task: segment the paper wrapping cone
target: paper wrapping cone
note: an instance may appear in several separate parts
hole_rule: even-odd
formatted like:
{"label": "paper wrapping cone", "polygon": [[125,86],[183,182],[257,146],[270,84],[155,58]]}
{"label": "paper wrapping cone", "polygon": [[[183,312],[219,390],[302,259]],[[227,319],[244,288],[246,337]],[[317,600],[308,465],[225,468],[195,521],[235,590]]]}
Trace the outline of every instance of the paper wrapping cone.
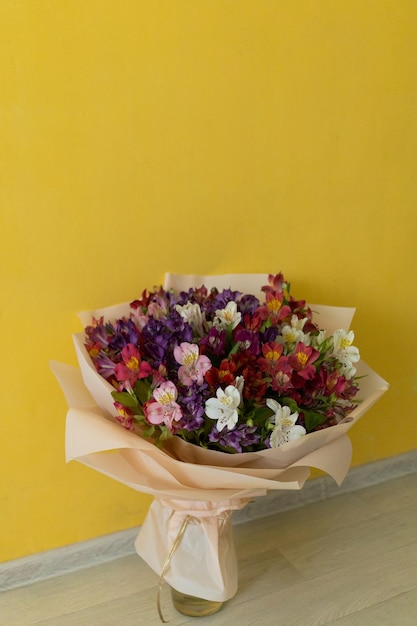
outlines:
{"label": "paper wrapping cone", "polygon": [[[169,563],[164,578],[175,590],[197,597],[219,602],[223,602],[234,596],[237,590],[238,580],[237,561],[230,517],[231,512],[244,507],[248,500],[226,500],[222,502],[200,502],[170,501],[156,499],[152,504],[135,543],[136,550],[159,576],[164,569],[164,565]],[[189,517],[190,521],[186,525],[184,533],[168,562],[167,557],[179,538],[182,525]]]}
{"label": "paper wrapping cone", "polygon": [[[171,542],[186,511],[196,523],[189,524],[170,564],[170,570],[166,577],[177,590],[209,599],[222,601],[233,596],[236,588],[236,570],[230,565],[234,559],[224,559],[224,540],[219,533],[220,523],[219,510],[239,508],[249,499],[277,489],[301,489],[309,475],[311,466],[329,474],[340,485],[349,469],[351,460],[351,443],[346,433],[388,388],[388,384],[362,361],[358,365],[358,376],[366,376],[360,380],[360,403],[341,424],[309,434],[277,448],[254,453],[232,454],[201,449],[174,436],[163,449],[112,422],[113,410],[112,386],[97,373],[84,346],[84,333],[73,336],[80,369],[54,362],[51,366],[65,394],[69,407],[66,424],[66,461],[76,460],[138,491],[155,496],[155,502],[151,507],[136,543],[137,552],[160,575]],[[181,276],[168,274],[164,286],[178,291],[201,285],[238,289],[248,293],[258,294],[265,275]],[[339,328],[349,329],[354,309],[309,305],[319,316],[319,326],[331,332]],[[206,566],[217,575],[211,582],[195,573],[190,578],[184,571],[191,545],[193,554],[206,555]],[[79,315],[84,324],[90,323],[93,316],[112,320],[130,313],[127,303]],[[215,515],[202,515],[200,511],[212,507]]]}

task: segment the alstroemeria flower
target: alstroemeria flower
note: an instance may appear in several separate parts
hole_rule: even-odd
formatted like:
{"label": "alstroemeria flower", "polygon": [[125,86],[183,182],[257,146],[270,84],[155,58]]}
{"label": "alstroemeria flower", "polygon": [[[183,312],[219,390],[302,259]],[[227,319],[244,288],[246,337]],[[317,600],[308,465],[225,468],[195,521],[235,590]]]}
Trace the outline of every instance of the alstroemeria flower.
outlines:
{"label": "alstroemeria flower", "polygon": [[273,399],[268,398],[266,401],[267,406],[276,414],[273,417],[274,428],[270,436],[270,444],[272,448],[278,447],[287,442],[298,438],[306,434],[306,430],[301,426],[296,424],[298,417],[298,412],[292,413],[288,406],[283,406]]}
{"label": "alstroemeria flower", "polygon": [[244,328],[238,328],[234,336],[234,339],[239,349],[244,351],[247,350],[252,354],[255,355],[259,354],[260,350],[260,343],[258,334],[248,329]]}
{"label": "alstroemeria flower", "polygon": [[237,309],[237,305],[235,301],[230,301],[224,309],[216,309],[215,316],[213,321],[215,328],[221,328],[225,329],[231,324],[233,330],[240,323],[241,319],[241,314]]}
{"label": "alstroemeria flower", "polygon": [[291,312],[290,307],[284,303],[284,296],[282,292],[268,291],[265,296],[266,306],[270,314],[271,318],[275,322],[283,319],[288,316]]}
{"label": "alstroemeria flower", "polygon": [[244,448],[255,446],[259,443],[260,437],[256,426],[249,426],[246,424],[242,424],[231,430],[224,430],[220,433],[215,426],[209,434],[209,441],[213,443],[217,443],[226,448],[231,448],[240,453],[244,451]]}
{"label": "alstroemeria flower", "polygon": [[201,309],[198,303],[191,303],[191,302],[184,305],[176,305],[175,309],[180,315],[183,320],[186,321],[197,334],[199,337],[203,337],[205,333],[204,326],[206,324],[205,315],[201,313]]}
{"label": "alstroemeria flower", "polygon": [[255,314],[255,316],[261,317],[269,321],[272,326],[277,326],[279,322],[287,317],[291,314],[291,309],[289,305],[284,303],[284,296],[283,292],[278,292],[268,288],[265,289],[265,304],[259,307]]}
{"label": "alstroemeria flower", "polygon": [[289,297],[289,283],[286,282],[282,273],[281,272],[275,275],[269,273],[268,278],[269,285],[262,287],[262,291],[266,292],[270,291],[274,291],[280,293],[284,293],[287,298]]}
{"label": "alstroemeria flower", "polygon": [[151,424],[165,424],[172,432],[174,428],[173,422],[178,422],[182,416],[182,411],[176,400],[178,396],[178,391],[175,385],[171,381],[167,381],[160,384],[153,392],[153,397],[155,401],[151,402],[144,406],[144,410],[147,421]]}
{"label": "alstroemeria flower", "polygon": [[174,348],[174,358],[181,366],[178,371],[178,378],[183,384],[189,387],[195,382],[200,385],[203,383],[205,373],[212,367],[210,359],[204,355],[199,355],[199,350],[198,345],[184,342]]}
{"label": "alstroemeria flower", "polygon": [[107,379],[111,379],[115,372],[115,364],[113,360],[109,358],[109,357],[104,351],[100,351],[96,357],[94,354],[89,354],[93,360],[98,371],[103,378]]}
{"label": "alstroemeria flower", "polygon": [[268,342],[262,346],[262,351],[265,356],[258,359],[258,363],[260,370],[266,374],[269,378],[271,387],[275,391],[283,392],[291,387],[291,377],[293,370],[288,361],[288,356],[282,355],[283,349],[283,345],[276,342]]}
{"label": "alstroemeria flower", "polygon": [[151,366],[146,361],[142,361],[140,355],[138,348],[134,345],[129,343],[121,350],[121,355],[123,362],[116,365],[114,371],[116,377],[118,381],[128,381],[132,384],[137,380],[148,376],[151,374],[152,370]]}
{"label": "alstroemeria flower", "polygon": [[320,356],[320,352],[310,346],[306,346],[303,342],[299,342],[296,346],[295,351],[288,359],[290,364],[300,377],[306,380],[310,380],[314,377],[316,370],[313,364]]}
{"label": "alstroemeria flower", "polygon": [[347,331],[340,329],[333,333],[333,354],[342,365],[341,370],[344,376],[348,379],[352,378],[356,372],[356,368],[351,364],[360,360],[360,356],[358,348],[352,345],[354,339],[354,335],[353,331]]}
{"label": "alstroemeria flower", "polygon": [[336,353],[340,351],[346,351],[350,352],[356,356],[357,354],[357,360],[359,360],[359,352],[357,348],[352,345],[354,338],[354,332],[351,330],[346,332],[344,329],[340,329],[333,332],[334,352]]}
{"label": "alstroemeria flower", "polygon": [[225,388],[225,390],[218,388],[216,394],[217,397],[208,399],[205,404],[205,414],[211,419],[216,419],[217,421],[216,427],[218,432],[222,431],[225,426],[229,431],[235,426],[238,420],[238,412],[237,410],[241,401],[241,396],[239,391],[234,385],[230,385]]}
{"label": "alstroemeria flower", "polygon": [[281,357],[274,367],[270,372],[271,380],[271,388],[275,391],[282,393],[288,391],[292,386],[291,380],[292,376],[293,370],[288,361],[288,357]]}
{"label": "alstroemeria flower", "polygon": [[162,289],[161,287],[158,292],[152,296],[151,300],[148,306],[147,312],[148,316],[151,316],[155,319],[164,319],[168,315],[169,311],[169,299]]}
{"label": "alstroemeria flower", "polygon": [[258,363],[261,370],[268,372],[271,370],[281,357],[283,350],[283,345],[273,341],[263,344],[262,349],[263,357],[258,358]]}
{"label": "alstroemeria flower", "polygon": [[117,415],[115,417],[116,421],[122,425],[125,429],[133,431],[134,429],[134,420],[132,411],[127,407],[126,407],[119,402],[114,402],[114,405],[117,411]]}
{"label": "alstroemeria flower", "polygon": [[218,368],[214,367],[211,368],[205,377],[205,380],[212,386],[223,386],[234,383],[235,377],[235,373],[236,367],[232,360],[228,359],[223,359],[220,364]]}
{"label": "alstroemeria flower", "polygon": [[306,318],[299,319],[296,315],[292,315],[291,320],[291,325],[287,324],[282,327],[281,332],[283,340],[285,344],[294,344],[298,342],[302,342],[306,345],[309,345],[310,340],[308,335],[304,334],[303,330],[305,323],[309,320]]}

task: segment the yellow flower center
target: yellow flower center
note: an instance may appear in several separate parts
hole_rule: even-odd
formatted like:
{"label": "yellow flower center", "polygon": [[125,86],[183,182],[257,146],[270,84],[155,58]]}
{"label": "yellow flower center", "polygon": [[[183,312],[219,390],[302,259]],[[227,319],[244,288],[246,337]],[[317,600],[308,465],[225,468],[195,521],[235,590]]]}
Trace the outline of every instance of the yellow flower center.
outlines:
{"label": "yellow flower center", "polygon": [[307,363],[308,359],[308,355],[304,352],[298,352],[297,355],[297,359],[301,367],[304,368]]}
{"label": "yellow flower center", "polygon": [[282,303],[277,299],[272,299],[267,302],[267,306],[270,311],[274,313],[279,311],[281,307]]}
{"label": "yellow flower center", "polygon": [[183,359],[183,363],[186,367],[190,368],[193,367],[197,360],[197,356],[195,353],[191,352],[190,352],[186,354]]}
{"label": "yellow flower center", "polygon": [[265,355],[266,360],[271,361],[276,361],[279,359],[280,355],[277,351],[273,350],[269,350]]}
{"label": "yellow flower center", "polygon": [[164,391],[161,395],[158,396],[158,402],[163,405],[167,405],[171,403],[174,399],[174,398],[173,394],[168,391]]}
{"label": "yellow flower center", "polygon": [[224,310],[223,315],[225,321],[230,323],[233,322],[234,316],[233,312],[230,310]]}
{"label": "yellow flower center", "polygon": [[137,371],[139,367],[139,361],[137,357],[133,356],[131,356],[126,363],[126,367],[130,370],[135,371]]}

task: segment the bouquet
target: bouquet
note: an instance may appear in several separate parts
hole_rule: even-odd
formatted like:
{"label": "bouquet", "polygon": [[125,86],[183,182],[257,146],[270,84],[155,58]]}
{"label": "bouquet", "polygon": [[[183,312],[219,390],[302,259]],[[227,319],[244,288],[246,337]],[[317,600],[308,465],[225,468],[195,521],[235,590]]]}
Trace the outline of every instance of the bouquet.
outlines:
{"label": "bouquet", "polygon": [[76,460],[139,491],[155,497],[135,543],[137,552],[159,576],[180,592],[220,603],[232,597],[237,591],[236,558],[230,533],[230,513],[271,490],[302,488],[313,466],[327,473],[340,485],[351,464],[351,446],[347,432],[387,389],[389,385],[361,360],[349,327],[355,309],[312,305],[294,298],[282,273],[265,278],[259,275],[187,276],[167,274],[164,287],[145,292],[133,302],[79,314],[86,330],[73,336],[80,369],[53,361],[52,368],[67,398],[66,447],[67,460]]}
{"label": "bouquet", "polygon": [[262,287],[264,299],[232,289],[208,289],[203,285],[175,295],[172,289],[155,288],[130,304],[130,314],[111,323],[102,316],[86,327],[85,347],[99,374],[113,386],[114,418],[127,429],[135,431],[159,444],[175,435],[187,442],[209,449],[232,453],[251,452],[278,446],[319,429],[338,424],[354,409],[358,390],[355,364],[360,360],[359,351],[353,344],[354,332],[339,328],[329,335],[313,321],[313,313],[304,300],[296,300],[290,293],[290,285],[281,274],[268,276],[269,284]]}

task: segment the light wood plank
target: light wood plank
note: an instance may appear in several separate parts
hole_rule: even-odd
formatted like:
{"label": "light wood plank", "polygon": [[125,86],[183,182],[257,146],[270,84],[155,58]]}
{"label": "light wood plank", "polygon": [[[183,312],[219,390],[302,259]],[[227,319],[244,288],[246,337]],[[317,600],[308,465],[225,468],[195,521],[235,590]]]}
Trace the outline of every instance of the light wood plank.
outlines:
{"label": "light wood plank", "polygon": [[337,626],[399,626],[415,626],[417,619],[417,589],[412,591],[403,593],[387,601],[382,602],[369,608],[363,610],[331,623]]}

